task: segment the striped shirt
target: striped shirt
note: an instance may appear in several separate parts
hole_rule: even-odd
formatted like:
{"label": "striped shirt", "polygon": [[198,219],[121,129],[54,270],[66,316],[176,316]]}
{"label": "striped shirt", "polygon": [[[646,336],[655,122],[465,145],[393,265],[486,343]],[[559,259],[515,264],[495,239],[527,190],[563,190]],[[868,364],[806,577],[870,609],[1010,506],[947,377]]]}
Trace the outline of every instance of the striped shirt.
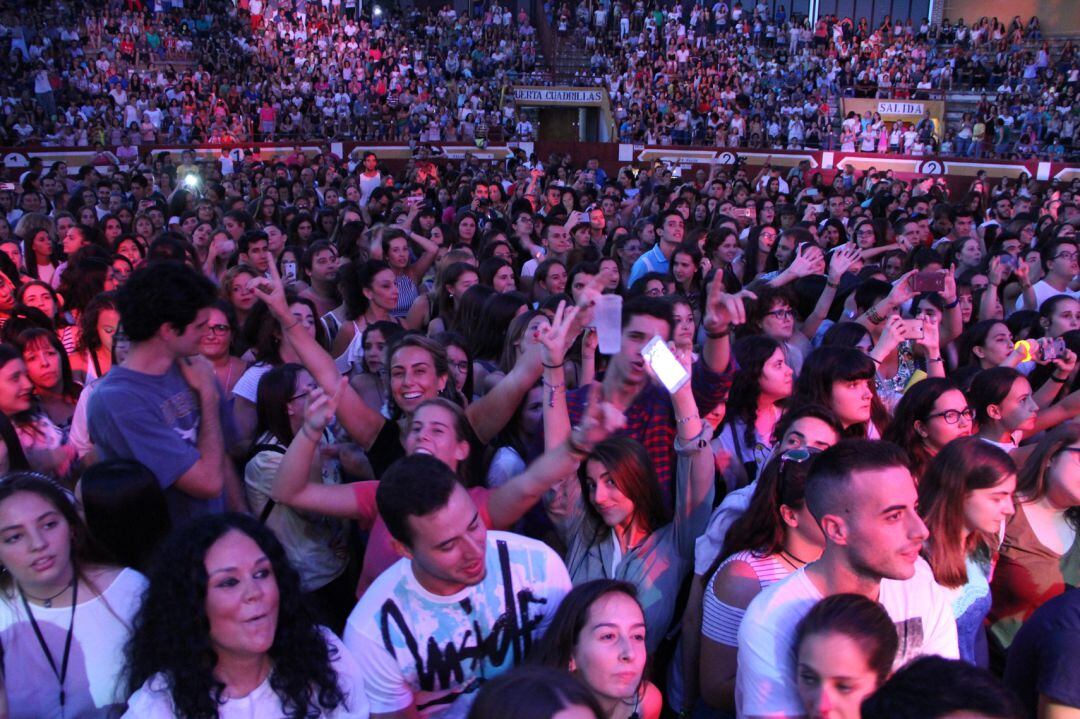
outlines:
{"label": "striped shirt", "polygon": [[407,274],[402,274],[395,277],[395,284],[399,292],[398,302],[395,308],[391,311],[391,315],[396,318],[404,318],[408,313],[412,305],[419,296],[419,292],[411,277]]}
{"label": "striped shirt", "polygon": [[744,550],[734,554],[726,559],[708,581],[703,598],[702,636],[720,644],[734,647],[738,647],[738,631],[746,610],[724,603],[716,597],[714,586],[716,577],[725,566],[734,561],[743,561],[751,567],[762,590],[785,578],[794,571],[793,567],[781,559],[778,554],[759,555],[749,550]]}

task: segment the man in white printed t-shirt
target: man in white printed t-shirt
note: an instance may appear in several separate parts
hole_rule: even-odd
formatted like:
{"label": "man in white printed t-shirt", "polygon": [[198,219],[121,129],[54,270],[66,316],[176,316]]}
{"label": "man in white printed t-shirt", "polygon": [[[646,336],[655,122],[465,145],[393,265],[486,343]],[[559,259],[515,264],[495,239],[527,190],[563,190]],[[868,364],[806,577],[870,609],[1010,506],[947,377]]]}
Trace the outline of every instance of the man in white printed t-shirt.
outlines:
{"label": "man in white printed t-shirt", "polygon": [[946,591],[936,583],[929,567],[918,555],[929,533],[916,511],[917,492],[905,452],[890,442],[866,440],[844,440],[814,458],[805,489],[807,507],[821,527],[827,543],[821,558],[764,590],[750,604],[740,627],[735,699],[739,719],[798,717],[806,715],[797,690],[797,671],[794,653],[797,624],[821,598],[842,593],[857,593],[881,603],[896,625],[900,642],[894,668],[920,656],[934,653],[951,659],[959,656],[955,621]]}
{"label": "man in white printed t-shirt", "polygon": [[399,460],[383,474],[375,499],[397,550],[405,556],[374,580],[350,615],[342,638],[361,666],[373,719],[465,718],[480,685],[522,663],[531,646],[542,634],[571,585],[567,570],[557,554],[541,542],[505,532],[487,531],[473,498],[447,466],[431,456],[417,455]]}

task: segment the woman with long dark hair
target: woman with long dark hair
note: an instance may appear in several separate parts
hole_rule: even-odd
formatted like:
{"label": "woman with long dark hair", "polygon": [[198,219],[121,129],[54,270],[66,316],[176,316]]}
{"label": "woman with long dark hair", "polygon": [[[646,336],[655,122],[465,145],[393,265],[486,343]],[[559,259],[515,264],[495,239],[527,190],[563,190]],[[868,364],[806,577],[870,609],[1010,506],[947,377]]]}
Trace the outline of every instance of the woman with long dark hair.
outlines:
{"label": "woman with long dark hair", "polygon": [[75,449],[63,431],[42,411],[33,406],[33,387],[20,349],[8,344],[0,344],[0,412],[6,416],[14,427],[25,455],[34,470],[62,477],[67,476],[77,458]]}
{"label": "woman with long dark hair", "polygon": [[891,424],[884,434],[883,439],[894,442],[906,450],[911,461],[909,467],[916,478],[921,477],[927,466],[933,458],[942,448],[955,439],[971,435],[973,431],[974,410],[968,406],[968,401],[963,393],[951,380],[943,378],[927,378],[909,387],[896,407]]}
{"label": "woman with long dark hair", "polygon": [[[305,400],[316,386],[310,374],[299,364],[287,363],[272,369],[261,377],[258,388],[254,442],[243,475],[245,492],[249,505],[262,522],[273,531],[283,546],[290,561],[300,574],[302,588],[322,623],[340,633],[353,603],[352,587],[347,586],[344,573],[348,563],[345,524],[333,519],[299,513],[287,506],[277,507],[271,497],[271,489],[288,446],[303,425]],[[327,456],[336,442],[332,431],[324,429],[318,441],[320,452],[309,465],[309,480],[336,486],[342,482],[341,467],[336,458]]]}
{"label": "woman with long dark hair", "polygon": [[791,402],[794,407],[804,403],[820,404],[832,410],[842,422],[847,437],[876,439],[888,428],[889,416],[885,406],[877,396],[875,385],[876,365],[866,354],[854,348],[828,346],[815,349],[805,360],[802,373],[798,377]]}
{"label": "woman with long dark hair", "polygon": [[98,295],[89,302],[79,317],[79,330],[75,353],[69,356],[73,375],[81,381],[88,383],[104,376],[112,368],[113,354],[113,340],[120,324],[120,317],[114,294],[109,291]]}
{"label": "woman with long dark hair", "polygon": [[36,405],[55,424],[62,429],[69,428],[82,386],[74,381],[71,368],[58,337],[45,328],[29,328],[21,332],[15,343],[21,349],[28,376],[34,388],[34,400]]}
{"label": "woman with long dark hair", "polygon": [[1015,464],[1004,451],[975,437],[962,437],[946,445],[934,458],[918,483],[919,511],[930,533],[923,552],[938,583],[950,591],[953,610],[957,624],[960,658],[985,667],[988,661],[984,621],[991,605],[989,580],[993,573],[1000,533],[1007,519],[1014,514],[1013,497],[1017,481]]}
{"label": "woman with long dark hair", "polygon": [[738,366],[727,402],[727,409],[719,434],[712,442],[718,473],[722,476],[728,492],[745,485],[757,476],[758,469],[772,453],[773,429],[782,412],[782,404],[792,394],[794,375],[778,342],[763,336],[748,336],[736,342],[733,349]]}
{"label": "woman with long dark hair", "polygon": [[[657,649],[675,613],[673,597],[692,566],[694,541],[707,526],[713,498],[715,473],[708,443],[710,429],[699,416],[689,381],[670,394],[677,431],[673,446],[678,457],[676,468],[674,514],[667,511],[652,461],[643,446],[634,439],[619,436],[601,443],[586,456],[578,471],[578,483],[564,483],[565,494],[548,508],[559,537],[567,545],[566,560],[571,579],[578,583],[603,577],[625,580],[638,587],[648,626],[648,648]],[[543,335],[544,382],[551,394],[544,406],[545,442],[558,442],[570,432],[563,373],[564,357],[571,338],[565,330]],[[675,357],[689,374],[691,362],[689,354],[676,349]],[[561,308],[552,327],[560,327],[577,313],[573,309],[565,317]]]}
{"label": "woman with long dark hair", "polygon": [[406,331],[397,322],[387,321],[378,321],[367,325],[361,336],[362,355],[358,366],[354,364],[350,381],[351,385],[364,399],[367,405],[376,411],[380,411],[387,405],[389,388],[386,349]]}
{"label": "woman with long dark hair", "polygon": [[246,515],[224,514],[199,518],[178,529],[163,545],[150,574],[150,584],[135,620],[133,633],[126,650],[126,685],[132,693],[125,718],[170,717],[185,719],[236,713],[252,716],[367,718],[368,708],[359,667],[337,637],[317,624],[312,610],[301,592],[299,575],[286,558],[285,551],[270,530]]}
{"label": "woman with long dark hair", "polygon": [[662,706],[662,696],[646,677],[648,654],[644,614],[634,585],[628,582],[609,579],[597,579],[577,585],[562,600],[544,634],[529,657],[530,663],[569,671],[581,681],[599,703],[606,719],[658,719]]}
{"label": "woman with long dark hair", "polygon": [[699,679],[702,696],[709,705],[733,713],[739,625],[751,600],[767,587],[820,557],[824,544],[824,536],[806,507],[804,490],[810,464],[818,450],[807,448],[790,449],[771,460],[764,467],[746,513],[733,523],[726,536],[722,552],[706,576],[701,629],[702,633]]}
{"label": "woman with long dark hair", "polygon": [[33,473],[13,473],[0,478],[0,562],[6,571],[0,575],[0,642],[3,646],[3,680],[9,719],[40,719],[44,717],[108,717],[122,707],[126,696],[122,683],[123,650],[147,580],[136,571],[117,566],[90,534],[78,514],[73,497],[53,481]]}

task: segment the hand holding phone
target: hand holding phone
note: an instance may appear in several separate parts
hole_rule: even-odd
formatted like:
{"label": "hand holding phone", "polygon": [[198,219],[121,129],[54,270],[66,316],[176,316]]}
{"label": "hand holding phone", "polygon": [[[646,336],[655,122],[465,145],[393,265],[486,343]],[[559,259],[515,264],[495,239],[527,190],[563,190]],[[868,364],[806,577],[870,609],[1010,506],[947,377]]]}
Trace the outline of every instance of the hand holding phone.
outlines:
{"label": "hand holding phone", "polygon": [[915,293],[940,292],[944,291],[945,287],[945,272],[942,270],[924,270],[916,273],[912,278],[912,288]]}
{"label": "hand holding phone", "polygon": [[675,393],[690,380],[690,375],[678,360],[661,337],[656,334],[645,346],[642,350],[643,359],[652,372],[670,393]]}

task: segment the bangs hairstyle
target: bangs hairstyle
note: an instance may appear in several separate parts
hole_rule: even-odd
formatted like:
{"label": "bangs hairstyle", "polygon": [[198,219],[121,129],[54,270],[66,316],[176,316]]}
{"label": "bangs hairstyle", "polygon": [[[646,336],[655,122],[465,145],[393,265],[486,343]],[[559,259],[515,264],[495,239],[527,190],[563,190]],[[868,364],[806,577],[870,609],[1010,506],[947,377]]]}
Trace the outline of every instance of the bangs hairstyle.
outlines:
{"label": "bangs hairstyle", "polygon": [[61,393],[66,400],[72,403],[77,402],[82,390],[82,385],[74,382],[69,358],[58,336],[50,330],[36,327],[32,327],[22,331],[15,342],[25,356],[28,352],[39,351],[45,348],[50,348],[56,352],[60,369],[61,381]]}
{"label": "bangs hairstyle", "polygon": [[260,378],[257,388],[256,417],[256,426],[254,434],[256,441],[264,434],[268,433],[285,445],[290,444],[294,437],[287,411],[287,406],[296,393],[296,382],[304,368],[301,364],[288,363],[270,369]]}
{"label": "bangs hairstyle", "polygon": [[[871,406],[871,420],[880,432],[886,431],[889,424],[889,414],[877,394],[874,382],[876,375],[876,365],[870,357],[855,348],[834,346],[823,346],[814,350],[805,358],[801,372],[797,378],[792,404],[812,403],[832,408],[832,386],[837,383],[867,380],[872,395]],[[843,435],[852,438],[863,438],[867,436],[867,427],[863,422],[846,428]]]}
{"label": "bangs hairstyle", "polygon": [[916,477],[921,477],[932,459],[923,437],[917,432],[916,423],[926,424],[934,405],[943,394],[952,390],[959,391],[959,387],[950,379],[929,377],[914,384],[905,391],[894,411],[892,423],[882,438],[895,443],[902,447],[910,454],[912,461],[911,470]]}
{"label": "bangs hairstyle", "polygon": [[650,534],[669,522],[671,517],[665,508],[659,484],[651,461],[644,447],[637,441],[627,437],[615,437],[600,442],[580,465],[578,472],[586,515],[590,517],[596,527],[604,527],[602,518],[589,499],[587,466],[591,461],[600,463],[619,489],[634,505],[633,517],[645,533]]}
{"label": "bangs hairstyle", "polygon": [[972,491],[999,486],[1007,477],[1017,475],[1016,465],[1006,452],[976,437],[961,437],[947,444],[932,461],[917,486],[921,514],[929,530],[928,548],[924,551],[938,583],[949,588],[957,588],[967,583],[966,556],[974,551],[987,559],[997,545],[997,537],[981,532],[972,532],[965,544],[961,540],[964,530],[964,500]]}

